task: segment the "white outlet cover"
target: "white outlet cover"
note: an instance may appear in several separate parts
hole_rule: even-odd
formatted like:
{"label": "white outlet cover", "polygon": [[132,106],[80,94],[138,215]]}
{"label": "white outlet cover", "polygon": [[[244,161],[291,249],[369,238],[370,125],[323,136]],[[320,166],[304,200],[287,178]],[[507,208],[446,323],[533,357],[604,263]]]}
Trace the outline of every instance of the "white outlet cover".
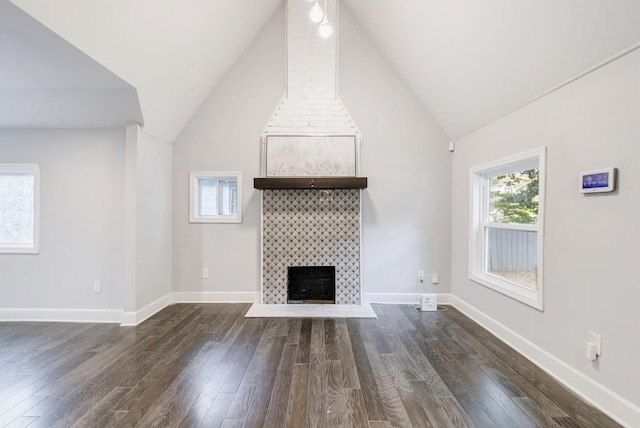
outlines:
{"label": "white outlet cover", "polygon": [[592,343],[596,345],[596,352],[598,356],[602,355],[602,336],[592,331],[588,331],[588,342]]}
{"label": "white outlet cover", "polygon": [[435,294],[422,294],[421,297],[421,311],[437,311],[437,295]]}

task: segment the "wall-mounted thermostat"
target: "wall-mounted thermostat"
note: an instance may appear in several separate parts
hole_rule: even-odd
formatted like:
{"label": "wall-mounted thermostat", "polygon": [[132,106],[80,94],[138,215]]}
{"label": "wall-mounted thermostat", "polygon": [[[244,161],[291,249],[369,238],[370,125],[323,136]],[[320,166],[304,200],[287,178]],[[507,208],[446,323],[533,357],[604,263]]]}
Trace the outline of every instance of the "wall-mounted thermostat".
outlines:
{"label": "wall-mounted thermostat", "polygon": [[615,190],[616,180],[616,168],[608,168],[606,169],[582,172],[580,174],[579,192],[583,193],[610,192]]}

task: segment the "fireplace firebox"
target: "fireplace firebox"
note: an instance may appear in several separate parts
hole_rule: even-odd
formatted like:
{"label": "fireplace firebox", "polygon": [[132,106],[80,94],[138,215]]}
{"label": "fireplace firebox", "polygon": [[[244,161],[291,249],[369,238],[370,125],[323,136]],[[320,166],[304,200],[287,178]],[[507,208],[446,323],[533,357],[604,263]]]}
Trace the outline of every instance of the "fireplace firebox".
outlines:
{"label": "fireplace firebox", "polygon": [[290,304],[335,304],[335,266],[288,266],[287,287],[287,302]]}

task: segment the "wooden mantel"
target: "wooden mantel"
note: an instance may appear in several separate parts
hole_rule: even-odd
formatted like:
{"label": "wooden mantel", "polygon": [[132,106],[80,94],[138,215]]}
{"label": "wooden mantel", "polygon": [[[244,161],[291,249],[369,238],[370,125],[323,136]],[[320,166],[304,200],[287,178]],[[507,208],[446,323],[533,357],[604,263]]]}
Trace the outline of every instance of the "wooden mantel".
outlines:
{"label": "wooden mantel", "polygon": [[270,189],[363,189],[367,188],[367,177],[270,177],[266,178],[254,178],[254,188],[259,190]]}

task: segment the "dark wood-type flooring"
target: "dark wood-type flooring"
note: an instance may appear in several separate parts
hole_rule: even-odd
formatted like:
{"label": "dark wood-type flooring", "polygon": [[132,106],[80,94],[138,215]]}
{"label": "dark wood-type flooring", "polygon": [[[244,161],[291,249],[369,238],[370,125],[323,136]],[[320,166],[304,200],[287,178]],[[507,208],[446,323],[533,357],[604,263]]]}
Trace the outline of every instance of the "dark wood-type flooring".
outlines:
{"label": "dark wood-type flooring", "polygon": [[170,306],[137,327],[97,324],[41,323],[0,323],[0,427],[153,427],[160,426],[183,427],[400,427],[616,427],[616,423],[584,402],[509,347],[453,308],[435,313],[422,313],[402,305],[373,305],[380,319],[346,319],[244,318],[247,304],[179,304]]}

